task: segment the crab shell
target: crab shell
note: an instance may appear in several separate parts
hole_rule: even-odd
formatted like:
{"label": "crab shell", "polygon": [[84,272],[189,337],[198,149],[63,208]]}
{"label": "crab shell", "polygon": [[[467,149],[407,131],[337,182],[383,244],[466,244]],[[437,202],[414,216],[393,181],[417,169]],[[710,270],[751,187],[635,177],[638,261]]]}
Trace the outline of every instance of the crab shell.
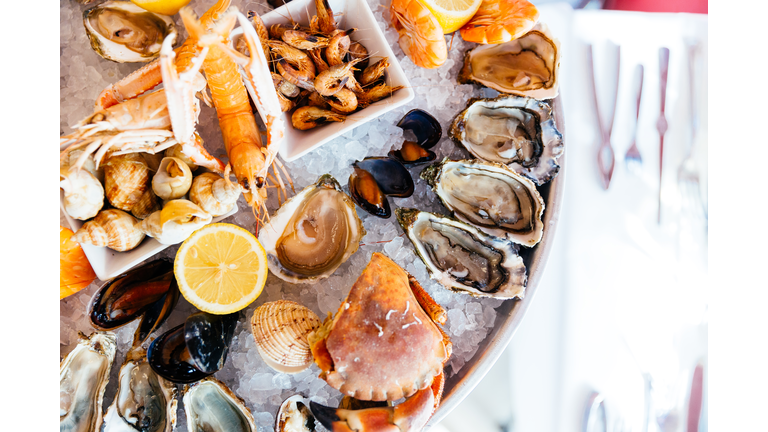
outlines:
{"label": "crab shell", "polygon": [[[383,254],[374,253],[368,265],[352,287],[348,296],[333,319],[329,319],[316,331],[310,334],[309,338],[315,360],[322,370],[320,377],[344,394],[361,400],[392,401],[409,396],[431,385],[434,377],[440,374],[450,354],[450,343],[437,325],[421,307],[411,287],[408,273]],[[416,283],[415,289],[423,296],[429,297]]]}

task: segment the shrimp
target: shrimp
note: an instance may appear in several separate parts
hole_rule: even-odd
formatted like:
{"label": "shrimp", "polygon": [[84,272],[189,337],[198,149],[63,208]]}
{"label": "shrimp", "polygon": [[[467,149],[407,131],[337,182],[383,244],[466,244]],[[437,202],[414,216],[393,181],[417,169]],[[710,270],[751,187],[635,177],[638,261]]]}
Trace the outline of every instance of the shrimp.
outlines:
{"label": "shrimp", "polygon": [[336,23],[333,16],[333,12],[330,7],[328,0],[315,0],[316,7],[318,20],[318,25],[320,32],[329,35],[333,33],[336,28]]}
{"label": "shrimp", "polygon": [[292,123],[295,128],[301,130],[307,130],[318,126],[322,123],[331,121],[340,122],[345,120],[346,116],[332,111],[323,109],[313,106],[305,106],[296,109],[292,115]]}
{"label": "shrimp", "polygon": [[399,86],[391,87],[385,83],[376,86],[362,93],[357,95],[358,101],[358,105],[360,108],[364,108],[371,104],[387,97],[398,90],[404,88],[404,86]]}
{"label": "shrimp", "polygon": [[287,44],[281,41],[270,40],[268,43],[273,52],[282,58],[277,62],[277,70],[285,79],[293,84],[308,90],[314,90],[312,82],[315,78],[316,71],[314,64],[308,55],[302,51]]}
{"label": "shrimp", "polygon": [[368,62],[369,54],[367,50],[363,45],[358,42],[352,42],[349,47],[348,54],[351,60],[357,59],[361,60],[360,67],[364,69],[368,66]]}
{"label": "shrimp", "polygon": [[326,98],[326,102],[335,110],[346,114],[353,112],[357,109],[358,105],[357,97],[354,92],[346,88],[343,88],[332,96]]}
{"label": "shrimp", "polygon": [[310,50],[318,48],[323,48],[327,47],[329,42],[328,38],[311,35],[303,31],[297,30],[287,30],[281,36],[282,40],[293,47],[304,50]]}
{"label": "shrimp", "polygon": [[392,26],[397,30],[400,36],[399,41],[400,46],[406,55],[418,66],[426,68],[437,68],[447,60],[447,46],[442,28],[437,19],[424,4],[417,0],[392,0],[390,8]]}
{"label": "shrimp", "polygon": [[537,24],[539,17],[539,13],[536,7],[526,0],[484,0],[471,20],[460,29],[461,38],[466,41],[487,44],[495,44],[504,43],[518,38],[529,32]]}
{"label": "shrimp", "polygon": [[309,51],[308,50],[308,54],[312,60],[316,67],[316,69],[319,73],[329,69],[329,66],[323,58],[321,49],[314,49]]}
{"label": "shrimp", "polygon": [[366,86],[375,82],[384,75],[385,70],[389,65],[388,58],[385,57],[372,65],[368,66],[363,72],[360,79],[360,83],[364,86]]}
{"label": "shrimp", "polygon": [[354,79],[353,73],[354,67],[358,60],[350,61],[352,62],[334,66],[325,71],[321,72],[314,80],[314,88],[321,96],[331,96],[333,95],[342,89],[350,78]]}
{"label": "shrimp", "polygon": [[348,35],[355,29],[351,29],[347,31],[340,31],[331,38],[325,52],[329,66],[339,65],[344,63],[344,58],[348,51],[351,43],[351,41]]}

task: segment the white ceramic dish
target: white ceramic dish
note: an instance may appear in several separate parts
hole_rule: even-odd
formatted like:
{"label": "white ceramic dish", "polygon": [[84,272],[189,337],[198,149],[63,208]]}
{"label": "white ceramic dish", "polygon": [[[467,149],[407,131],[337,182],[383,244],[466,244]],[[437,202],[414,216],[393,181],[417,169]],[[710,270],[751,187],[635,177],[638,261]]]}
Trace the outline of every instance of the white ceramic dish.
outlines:
{"label": "white ceramic dish", "polygon": [[[96,275],[100,280],[105,281],[113,278],[121,274],[170,246],[161,244],[156,240],[148,236],[135,249],[124,252],[118,252],[108,248],[89,245],[82,245],[82,248],[88,259]],[[71,229],[76,232],[82,225],[86,221],[81,221],[70,217],[63,208],[63,191],[60,191],[61,198],[60,201],[61,211],[65,216]],[[234,214],[239,210],[236,204],[234,209],[225,215],[213,218],[212,223],[218,222]]]}
{"label": "white ceramic dish", "polygon": [[[290,112],[284,114],[287,127],[285,139],[279,153],[282,158],[287,161],[295,160],[314,149],[362,124],[411,101],[415,95],[398,61],[386,40],[366,0],[329,0],[329,4],[335,15],[338,28],[345,29],[356,28],[355,32],[350,36],[353,41],[361,41],[371,55],[370,64],[386,56],[391,60],[385,76],[388,86],[405,86],[388,97],[346,117],[346,121],[329,123],[307,131],[298,130],[292,127]],[[262,16],[264,22],[268,29],[273,24],[290,24],[292,20],[303,25],[308,25],[310,17],[316,14],[315,0],[295,0]],[[230,34],[233,41],[242,33],[238,28]]]}

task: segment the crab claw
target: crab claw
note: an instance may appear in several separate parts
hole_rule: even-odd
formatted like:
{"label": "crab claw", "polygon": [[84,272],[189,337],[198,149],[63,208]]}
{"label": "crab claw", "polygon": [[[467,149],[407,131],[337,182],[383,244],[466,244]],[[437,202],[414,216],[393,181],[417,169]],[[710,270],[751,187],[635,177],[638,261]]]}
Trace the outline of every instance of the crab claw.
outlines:
{"label": "crab claw", "polygon": [[417,392],[395,407],[378,407],[359,410],[335,409],[310,401],[310,409],[314,417],[327,429],[333,432],[419,432],[425,426],[439,404],[444,384],[444,374],[440,374],[435,380],[431,386]]}

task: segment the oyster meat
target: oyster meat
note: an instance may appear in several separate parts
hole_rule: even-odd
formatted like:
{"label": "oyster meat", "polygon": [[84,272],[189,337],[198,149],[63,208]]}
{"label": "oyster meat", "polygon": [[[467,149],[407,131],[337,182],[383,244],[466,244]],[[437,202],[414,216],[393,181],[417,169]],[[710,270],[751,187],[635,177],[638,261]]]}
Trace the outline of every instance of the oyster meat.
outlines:
{"label": "oyster meat", "polygon": [[359,243],[365,232],[361,221],[357,215],[354,202],[344,193],[336,180],[326,173],[316,183],[307,187],[282,205],[259,232],[258,239],[265,248],[268,259],[268,267],[273,274],[286,281],[293,283],[314,283],[329,276],[358,249]]}
{"label": "oyster meat", "polygon": [[172,432],[176,421],[176,388],[173,384],[159,376],[153,371],[147,362],[146,353],[143,349],[135,349],[128,353],[126,360],[119,373],[119,387],[113,403],[109,408],[105,417],[105,427],[104,432],[130,432],[135,431],[158,432]]}
{"label": "oyster meat", "polygon": [[480,297],[511,298],[518,297],[522,299],[527,279],[526,269],[522,259],[517,253],[517,246],[510,241],[488,235],[470,225],[453,219],[414,209],[401,208],[396,210],[397,219],[414,246],[418,255],[424,262],[432,277],[449,289]]}
{"label": "oyster meat", "polygon": [[445,159],[440,163],[432,165],[424,169],[421,174],[441,200],[444,206],[454,213],[457,219],[471,224],[488,234],[507,239],[519,244],[530,247],[536,245],[542,238],[544,225],[542,219],[544,208],[544,201],[532,181],[514,172],[504,165],[476,160],[467,160],[453,161]]}
{"label": "oyster meat", "polygon": [[110,332],[97,332],[88,337],[81,333],[79,342],[60,364],[60,432],[96,432],[100,431],[103,419],[102,414],[102,400],[109,378],[110,372],[116,351],[116,336]]}
{"label": "oyster meat", "polygon": [[253,432],[257,430],[253,416],[243,401],[236,395],[221,381],[209,377],[185,388],[183,402],[187,420],[187,427],[190,432]]}
{"label": "oyster meat", "polygon": [[474,83],[491,88],[503,93],[509,93],[541,99],[551,99],[558,95],[559,79],[560,43],[552,35],[544,24],[538,23],[532,30],[519,38],[505,43],[480,45],[466,52],[463,67],[458,76],[459,83]]}
{"label": "oyster meat", "polygon": [[531,179],[538,185],[544,184],[552,179],[558,174],[560,167],[556,161],[563,153],[564,144],[562,135],[556,127],[551,107],[545,102],[530,98],[506,95],[502,95],[494,99],[471,99],[466,108],[455,117],[450,127],[449,136],[468,150],[471,154],[480,159],[507,165],[514,171]]}
{"label": "oyster meat", "polygon": [[129,1],[109,1],[84,11],[83,17],[84,25],[92,47],[96,53],[106,59],[118,62],[148,62],[155,58],[159,55],[163,40],[171,33],[176,31],[171,17],[150,12],[143,9]]}

